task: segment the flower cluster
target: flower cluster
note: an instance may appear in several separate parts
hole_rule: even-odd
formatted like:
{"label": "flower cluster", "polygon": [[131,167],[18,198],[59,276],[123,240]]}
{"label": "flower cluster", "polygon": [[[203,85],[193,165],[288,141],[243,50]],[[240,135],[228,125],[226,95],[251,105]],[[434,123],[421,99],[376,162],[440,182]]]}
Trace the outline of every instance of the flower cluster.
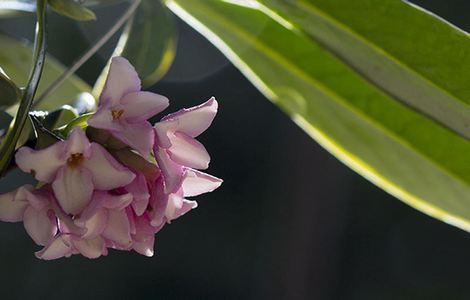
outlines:
{"label": "flower cluster", "polygon": [[213,98],[199,106],[182,110],[167,116],[152,126],[147,120],[168,107],[168,99],[156,94],[142,91],[138,75],[128,61],[120,57],[114,57],[112,62],[97,112],[89,118],[86,132],[80,127],[74,128],[66,140],[59,141],[45,149],[35,150],[25,147],[20,148],[16,155],[16,163],[23,171],[32,173],[39,182],[37,189],[30,185],[23,186],[12,192],[0,195],[0,220],[10,222],[23,221],[26,231],[37,244],[44,247],[35,256],[47,260],[79,254],[89,258],[96,258],[107,253],[108,249],[133,250],[147,256],[153,256],[154,236],[163,226],[196,207],[197,203],[186,198],[212,191],[221,185],[222,180],[199,171],[207,168],[210,158],[205,148],[195,138],[209,127],[217,112],[217,101]]}

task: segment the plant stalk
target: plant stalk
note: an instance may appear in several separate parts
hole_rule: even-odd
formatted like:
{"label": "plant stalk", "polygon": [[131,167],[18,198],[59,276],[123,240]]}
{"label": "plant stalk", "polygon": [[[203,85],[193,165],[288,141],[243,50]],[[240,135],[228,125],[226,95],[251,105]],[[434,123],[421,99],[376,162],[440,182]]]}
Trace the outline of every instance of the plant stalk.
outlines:
{"label": "plant stalk", "polygon": [[31,72],[26,86],[23,92],[20,104],[16,115],[6,137],[3,142],[0,149],[0,176],[4,175],[9,165],[18,140],[25,124],[28,119],[28,115],[33,103],[34,96],[36,92],[42,72],[45,60],[46,50],[46,16],[47,0],[37,0],[37,10],[36,8],[37,19],[33,55],[33,63]]}

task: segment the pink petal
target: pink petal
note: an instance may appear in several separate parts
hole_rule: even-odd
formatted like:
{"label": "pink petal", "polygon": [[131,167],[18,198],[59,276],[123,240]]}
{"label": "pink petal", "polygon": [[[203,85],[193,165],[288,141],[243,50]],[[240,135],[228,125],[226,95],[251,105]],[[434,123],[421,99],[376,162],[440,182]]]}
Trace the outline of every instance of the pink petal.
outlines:
{"label": "pink petal", "polygon": [[107,224],[108,218],[108,211],[105,209],[100,209],[96,211],[96,212],[93,216],[86,221],[84,225],[87,230],[85,235],[83,235],[84,240],[85,239],[92,239],[101,234],[104,230]]}
{"label": "pink petal", "polygon": [[169,100],[165,97],[154,93],[148,92],[136,92],[134,93],[130,93],[126,95],[122,98],[121,103],[123,106],[125,119],[129,122],[136,122],[145,121],[150,118],[167,108],[169,104]]}
{"label": "pink petal", "polygon": [[207,169],[210,161],[210,157],[206,149],[201,143],[185,134],[177,132],[173,135],[169,135],[172,146],[167,150],[172,160],[177,163],[191,168],[200,169]]}
{"label": "pink petal", "polygon": [[177,124],[175,130],[176,131],[182,132],[192,137],[196,137],[206,130],[212,122],[217,112],[218,104],[214,97],[213,97],[201,105],[187,109],[183,109],[175,113],[169,115],[163,118],[162,121],[176,120]]}
{"label": "pink petal", "polygon": [[89,158],[83,162],[83,166],[90,171],[93,179],[93,183],[96,189],[101,190],[109,190],[123,186],[130,183],[135,177],[133,173],[122,165],[113,157],[100,145],[96,143],[91,143],[91,154]]}
{"label": "pink petal", "polygon": [[65,142],[58,142],[44,149],[36,151],[26,147],[22,147],[16,152],[15,159],[18,167],[25,172],[30,173],[34,173],[35,178],[40,181],[48,183],[53,181],[59,168],[65,163],[66,158],[64,154],[65,148]]}
{"label": "pink petal", "polygon": [[148,158],[152,149],[154,142],[154,132],[152,126],[147,121],[139,123],[127,124],[122,131],[112,131],[113,136],[120,140],[132,148],[136,150],[146,159]]}
{"label": "pink petal", "polygon": [[155,237],[152,233],[152,235],[148,235],[143,238],[139,238],[139,240],[133,242],[132,246],[134,250],[140,254],[141,254],[148,257],[152,257],[154,254],[154,247]]}
{"label": "pink petal", "polygon": [[86,238],[88,239],[83,238],[79,239],[73,238],[72,239],[73,246],[84,256],[91,259],[94,259],[99,257],[105,253],[105,243],[104,239],[98,236],[97,237],[91,238]]}
{"label": "pink petal", "polygon": [[136,219],[136,233],[133,237],[133,242],[132,246],[135,251],[139,253],[148,257],[152,257],[154,254],[154,249],[153,251],[154,246],[155,236],[154,236],[157,229],[151,226],[147,217],[144,216]]}
{"label": "pink petal", "polygon": [[51,260],[59,258],[66,256],[67,257],[72,254],[72,250],[70,242],[67,237],[63,235],[58,235],[55,239],[51,240],[49,244],[42,249],[42,250],[35,253],[38,258],[46,260]]}
{"label": "pink petal", "polygon": [[75,127],[72,131],[69,137],[66,142],[66,159],[72,154],[80,153],[84,155],[86,157],[88,157],[90,152],[90,143],[84,131],[79,127]]}
{"label": "pink petal", "polygon": [[165,216],[167,219],[168,223],[169,223],[173,220],[183,215],[192,209],[197,207],[197,202],[187,200],[176,194],[170,194],[168,199],[168,203],[165,212]]}
{"label": "pink petal", "polygon": [[72,220],[72,219],[69,215],[65,214],[61,207],[59,207],[59,205],[56,200],[52,201],[51,202],[51,207],[56,215],[58,220],[58,224],[59,230],[62,233],[70,234],[72,235],[81,236],[85,234],[86,232],[86,228],[77,226],[80,225],[84,225],[82,224],[76,224],[74,223],[78,220]]}
{"label": "pink petal", "polygon": [[141,85],[140,80],[137,73],[134,68],[125,58],[121,57],[113,57],[111,62],[107,79],[102,93],[100,99],[100,103],[103,104],[111,103],[115,104],[119,102],[122,97],[128,93],[140,91]]}
{"label": "pink petal", "polygon": [[27,192],[33,190],[33,187],[30,185],[25,185],[13,191],[0,195],[0,220],[6,222],[18,222],[23,220],[23,216],[25,211],[29,204],[27,200]]}
{"label": "pink petal", "polygon": [[24,226],[27,232],[36,244],[43,246],[47,244],[57,233],[57,223],[55,218],[53,214],[52,215],[48,212],[52,212],[47,209],[39,210],[34,209],[31,205],[25,210],[24,217]]}
{"label": "pink petal", "polygon": [[199,195],[204,193],[211,192],[217,188],[224,182],[220,179],[205,173],[192,169],[185,169],[183,177],[182,186],[184,197],[190,197]]}
{"label": "pink petal", "polygon": [[88,119],[87,123],[91,126],[97,128],[117,131],[122,130],[123,126],[120,122],[116,122],[113,117],[112,114],[110,105],[100,105],[96,113],[95,113]]}
{"label": "pink petal", "polygon": [[66,213],[75,215],[81,212],[90,201],[93,192],[92,173],[85,168],[77,167],[73,168],[69,167],[64,167],[59,169],[58,174],[52,185],[54,193],[61,207]]}
{"label": "pink petal", "polygon": [[118,210],[122,210],[131,204],[131,203],[133,199],[132,194],[128,193],[127,194],[117,195],[113,195],[109,194],[106,198],[103,204],[104,207],[110,209]]}
{"label": "pink petal", "polygon": [[169,139],[168,135],[173,133],[175,127],[176,129],[177,121],[175,120],[170,120],[166,121],[163,121],[159,122],[154,125],[155,133],[155,142],[157,146],[164,148],[169,148],[171,145],[170,139]]}
{"label": "pink petal", "polygon": [[139,216],[143,214],[147,208],[149,201],[150,196],[147,184],[146,178],[141,173],[137,173],[137,176],[126,188],[127,191],[132,194],[133,197],[132,206],[137,216]]}
{"label": "pink petal", "polygon": [[117,245],[125,248],[130,247],[132,242],[130,234],[130,227],[126,212],[123,210],[119,211],[113,210],[108,210],[108,223],[105,229],[102,234],[102,236],[116,243]]}
{"label": "pink petal", "polygon": [[183,169],[181,165],[177,164],[171,160],[166,150],[162,148],[156,148],[154,154],[155,152],[155,157],[159,167],[161,169],[165,184],[165,188],[164,189],[165,193],[169,193],[174,192],[178,189],[182,179]]}

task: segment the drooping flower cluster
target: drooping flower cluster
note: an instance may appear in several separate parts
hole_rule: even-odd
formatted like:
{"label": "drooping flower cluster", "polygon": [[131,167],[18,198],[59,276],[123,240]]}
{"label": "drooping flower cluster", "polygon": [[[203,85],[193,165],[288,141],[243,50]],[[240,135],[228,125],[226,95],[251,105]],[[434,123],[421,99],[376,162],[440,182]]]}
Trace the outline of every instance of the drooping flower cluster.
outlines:
{"label": "drooping flower cluster", "polygon": [[140,81],[133,67],[124,58],[115,57],[112,61],[98,110],[88,121],[89,126],[86,131],[77,126],[66,139],[41,150],[34,150],[27,147],[20,148],[16,155],[16,163],[23,171],[32,173],[39,182],[37,189],[30,185],[23,186],[12,192],[0,195],[0,220],[10,222],[23,221],[26,231],[37,244],[44,247],[35,256],[47,260],[79,254],[89,258],[96,258],[107,253],[108,249],[133,250],[147,256],[153,256],[155,234],[166,224],[196,207],[197,203],[186,198],[212,191],[221,185],[222,180],[199,171],[207,168],[210,158],[205,148],[195,138],[209,127],[217,112],[217,101],[213,98],[199,106],[182,110],[167,116],[153,126],[147,120],[165,109],[168,105],[168,98],[152,93],[141,91]]}

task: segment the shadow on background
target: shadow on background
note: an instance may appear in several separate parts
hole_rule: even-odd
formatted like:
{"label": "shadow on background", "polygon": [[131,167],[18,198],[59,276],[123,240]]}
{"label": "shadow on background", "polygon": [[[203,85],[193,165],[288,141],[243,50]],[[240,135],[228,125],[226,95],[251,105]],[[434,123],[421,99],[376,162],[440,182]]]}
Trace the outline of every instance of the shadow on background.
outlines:
{"label": "shadow on background", "polygon": [[[156,257],[148,258],[132,253],[111,251],[108,257],[90,261],[80,256],[48,262],[37,260],[32,253],[38,249],[25,233],[21,224],[0,223],[0,281],[3,289],[1,299],[335,299],[470,299],[468,283],[468,259],[470,251],[470,239],[468,234],[421,214],[391,197],[348,169],[321,148],[264,97],[204,39],[183,23],[179,23],[181,33],[177,59],[169,75],[152,89],[171,98],[170,111],[198,104],[215,95],[220,103],[220,112],[213,125],[200,139],[211,153],[212,161],[209,172],[225,180],[223,186],[214,193],[198,197],[199,208],[166,227],[156,236]],[[51,39],[50,51],[67,65],[86,48],[87,31],[76,27],[69,29],[62,23],[74,24],[57,16],[51,18],[51,37],[57,27],[67,28],[58,36],[69,37],[66,47],[61,47],[58,39]],[[440,9],[444,17],[456,16],[457,25],[470,28],[467,20],[458,18],[469,5],[462,1],[450,1],[445,5],[439,1],[419,1],[433,9]],[[19,24],[28,24],[29,19],[0,21],[0,29],[29,39],[33,27]],[[97,75],[104,61],[99,55],[78,72],[91,83]],[[0,184],[0,190],[4,191],[30,179],[16,174]]]}

